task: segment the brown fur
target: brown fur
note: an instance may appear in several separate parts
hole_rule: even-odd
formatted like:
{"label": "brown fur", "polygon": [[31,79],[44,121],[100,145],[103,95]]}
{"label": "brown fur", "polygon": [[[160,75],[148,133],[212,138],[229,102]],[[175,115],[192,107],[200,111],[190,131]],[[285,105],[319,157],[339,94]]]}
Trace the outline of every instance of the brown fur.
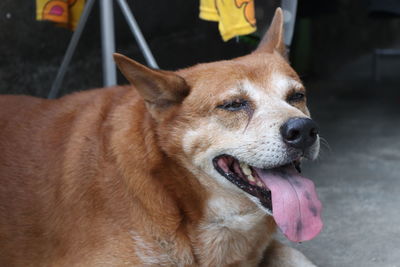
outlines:
{"label": "brown fur", "polygon": [[[271,245],[275,224],[271,217],[267,216],[246,197],[222,188],[219,184],[192,165],[191,156],[207,149],[214,140],[199,139],[185,152],[183,138],[188,129],[202,127],[201,121],[216,115],[226,128],[241,129],[252,117],[243,112],[237,122],[232,122],[232,115],[212,108],[225,101],[227,92],[236,80],[247,79],[268,91],[270,73],[280,72],[298,80],[297,76],[277,51],[262,54],[255,54],[233,60],[199,65],[176,73],[151,70],[116,54],[116,60],[122,71],[136,88],[118,87],[77,93],[55,100],[45,100],[24,96],[4,96],[0,98],[0,266],[252,266],[263,264],[279,264],[273,266],[298,266],[285,263],[298,258],[290,258],[289,248],[280,249],[276,244]],[[216,196],[226,199],[233,205],[233,218],[246,216],[255,221],[251,229],[239,230],[223,225],[230,222],[220,218],[219,209],[213,209],[209,201]],[[267,45],[281,49],[281,41],[276,42]],[[298,107],[307,113],[305,105]]]}

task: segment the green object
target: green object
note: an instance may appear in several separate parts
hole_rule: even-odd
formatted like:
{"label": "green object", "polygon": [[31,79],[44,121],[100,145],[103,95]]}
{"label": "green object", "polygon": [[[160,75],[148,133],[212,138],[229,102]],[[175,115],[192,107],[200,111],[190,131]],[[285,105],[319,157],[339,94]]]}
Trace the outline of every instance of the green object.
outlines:
{"label": "green object", "polygon": [[260,37],[256,34],[250,34],[248,35],[238,36],[239,42],[241,42],[256,46],[257,46],[260,41]]}

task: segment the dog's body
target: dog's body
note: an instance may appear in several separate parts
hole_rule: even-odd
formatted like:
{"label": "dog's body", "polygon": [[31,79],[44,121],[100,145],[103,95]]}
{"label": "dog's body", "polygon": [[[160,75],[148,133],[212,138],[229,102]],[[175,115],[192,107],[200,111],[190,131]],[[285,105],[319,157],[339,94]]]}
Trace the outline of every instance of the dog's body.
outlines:
{"label": "dog's body", "polygon": [[[300,152],[293,148],[287,149],[279,136],[279,125],[293,117],[307,118],[309,114],[304,101],[287,103],[286,95],[303,89],[297,76],[277,50],[281,44],[281,16],[279,10],[266,39],[255,54],[229,61],[202,64],[176,73],[150,70],[121,56],[115,56],[119,67],[136,88],[124,87],[96,90],[74,94],[52,101],[20,96],[4,96],[0,101],[0,266],[281,266],[314,266],[298,251],[281,245],[272,239],[276,225],[264,198],[242,190],[222,175],[227,154],[232,155],[252,166],[262,178],[267,169],[285,165],[302,156],[313,158],[318,152],[318,142],[314,140],[308,147]],[[297,241],[311,239],[320,230],[318,201],[313,201],[307,204],[316,219],[298,222],[296,233],[286,230],[285,235]],[[306,188],[307,199],[315,197],[311,186],[299,178],[300,184]],[[275,220],[282,230],[279,214],[273,201],[279,197],[272,192]],[[285,221],[287,228],[291,221]],[[310,222],[310,228],[303,222]]]}

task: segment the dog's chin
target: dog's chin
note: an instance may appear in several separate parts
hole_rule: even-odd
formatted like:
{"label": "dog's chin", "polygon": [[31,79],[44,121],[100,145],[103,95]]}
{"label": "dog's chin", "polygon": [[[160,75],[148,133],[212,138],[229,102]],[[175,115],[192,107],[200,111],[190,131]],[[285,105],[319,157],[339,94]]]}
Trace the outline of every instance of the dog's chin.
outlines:
{"label": "dog's chin", "polygon": [[[271,191],[259,175],[259,168],[247,164],[230,155],[224,154],[215,157],[213,160],[213,165],[216,171],[226,179],[244,192],[245,192],[247,196],[263,210],[271,216],[273,212],[272,205],[272,200]],[[301,172],[300,165],[300,160],[299,158],[286,164],[268,168],[268,171],[284,174],[285,171],[294,170],[299,173]]]}

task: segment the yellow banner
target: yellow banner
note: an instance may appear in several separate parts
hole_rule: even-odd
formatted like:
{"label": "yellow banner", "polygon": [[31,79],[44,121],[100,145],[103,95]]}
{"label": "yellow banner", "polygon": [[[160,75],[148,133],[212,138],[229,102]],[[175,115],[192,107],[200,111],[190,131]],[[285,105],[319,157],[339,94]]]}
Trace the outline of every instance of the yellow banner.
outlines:
{"label": "yellow banner", "polygon": [[219,22],[219,30],[224,42],[238,35],[245,35],[256,31],[256,22],[254,8],[254,0],[200,0],[200,18],[206,20]]}
{"label": "yellow banner", "polygon": [[83,9],[85,4],[85,0],[36,0],[36,20],[46,20],[54,22],[58,25],[74,30],[78,24]]}

